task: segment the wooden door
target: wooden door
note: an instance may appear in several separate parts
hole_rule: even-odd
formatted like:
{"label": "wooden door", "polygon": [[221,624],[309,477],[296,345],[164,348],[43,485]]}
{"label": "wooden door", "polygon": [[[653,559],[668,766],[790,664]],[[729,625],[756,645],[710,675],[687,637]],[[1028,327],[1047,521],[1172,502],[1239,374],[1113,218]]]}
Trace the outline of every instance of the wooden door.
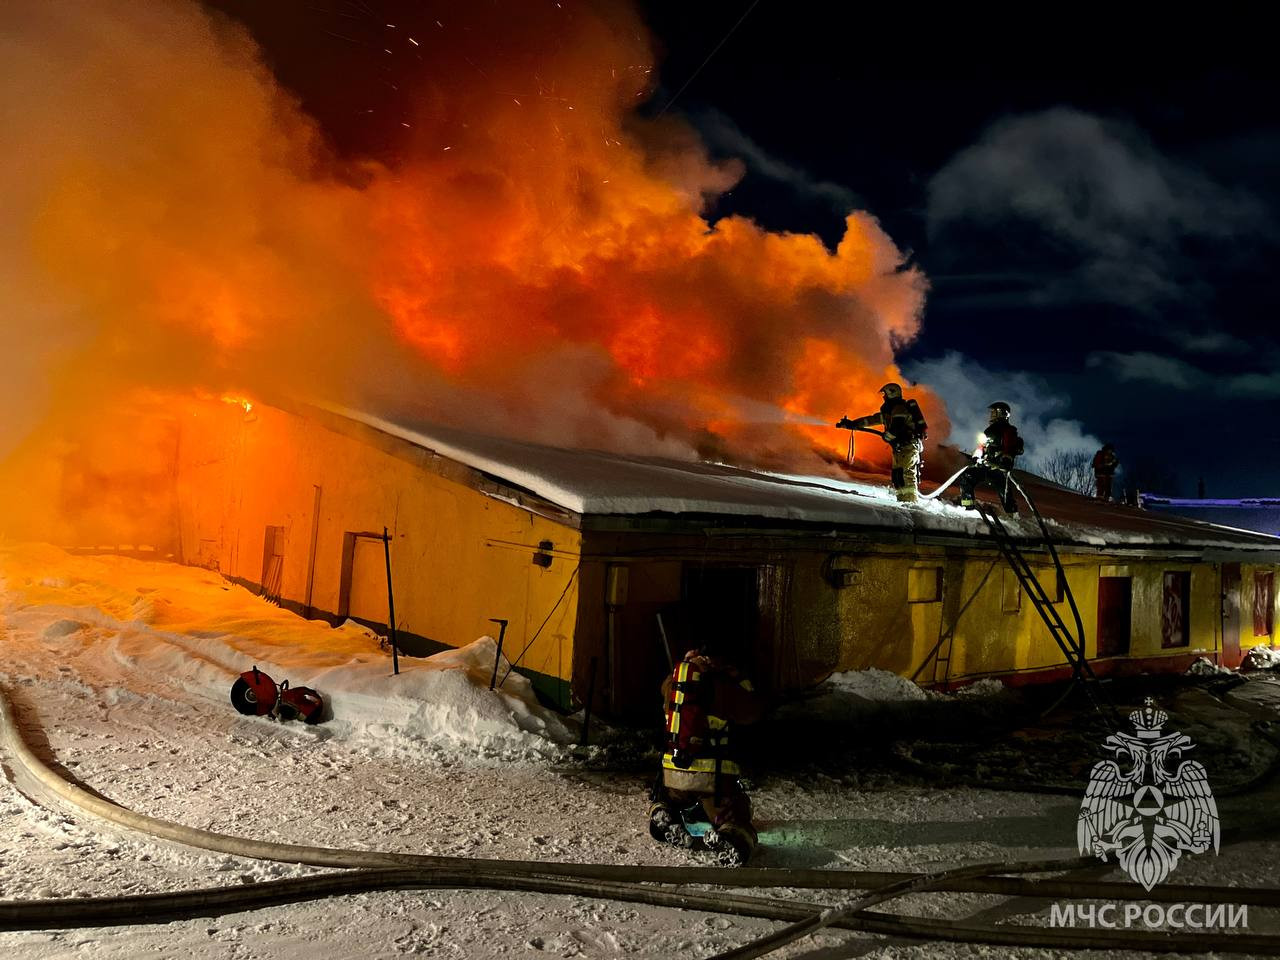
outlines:
{"label": "wooden door", "polygon": [[1221,666],[1237,668],[1241,659],[1240,637],[1241,629],[1240,591],[1241,583],[1241,565],[1237,563],[1223,563],[1221,567],[1221,611],[1222,635]]}

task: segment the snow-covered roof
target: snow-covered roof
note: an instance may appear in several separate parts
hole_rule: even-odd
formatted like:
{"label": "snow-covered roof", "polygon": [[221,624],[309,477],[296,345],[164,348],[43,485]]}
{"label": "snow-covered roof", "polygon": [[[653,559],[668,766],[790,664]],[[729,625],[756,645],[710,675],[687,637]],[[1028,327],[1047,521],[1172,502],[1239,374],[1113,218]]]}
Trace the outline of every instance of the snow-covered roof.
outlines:
{"label": "snow-covered roof", "polygon": [[1263,509],[1280,507],[1280,498],[1236,498],[1232,499],[1216,498],[1181,498],[1142,494],[1141,496],[1144,506],[1166,506],[1184,508],[1226,508]]}
{"label": "snow-covered roof", "polygon": [[1204,498],[1177,498],[1142,495],[1143,506],[1151,512],[1167,515],[1176,515],[1226,527],[1259,532],[1272,535],[1280,534],[1280,498],[1244,498],[1240,499]]}
{"label": "snow-covered roof", "polygon": [[[907,505],[898,503],[885,478],[870,475],[848,479],[778,474],[723,464],[560,448],[433,425],[403,425],[350,409],[330,407],[330,411],[423,448],[581,516],[723,515],[873,529],[907,535],[985,537],[988,529],[980,516],[943,498]],[[1169,515],[1159,515],[1087,498],[1028,474],[1018,473],[1019,480],[1029,489],[1059,542],[1099,547],[1140,546],[1274,552],[1280,560],[1280,538],[1229,529]],[[1035,520],[1025,514],[1007,523],[1016,535],[1039,540]]]}

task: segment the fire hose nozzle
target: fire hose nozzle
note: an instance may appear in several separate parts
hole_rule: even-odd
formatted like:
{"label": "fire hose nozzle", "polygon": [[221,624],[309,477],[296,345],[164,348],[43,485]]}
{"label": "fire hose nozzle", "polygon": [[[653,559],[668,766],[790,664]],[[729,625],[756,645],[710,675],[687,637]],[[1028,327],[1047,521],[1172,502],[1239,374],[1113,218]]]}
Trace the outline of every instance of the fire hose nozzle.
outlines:
{"label": "fire hose nozzle", "polygon": [[841,429],[854,429],[853,421],[846,417],[844,417],[834,425]]}

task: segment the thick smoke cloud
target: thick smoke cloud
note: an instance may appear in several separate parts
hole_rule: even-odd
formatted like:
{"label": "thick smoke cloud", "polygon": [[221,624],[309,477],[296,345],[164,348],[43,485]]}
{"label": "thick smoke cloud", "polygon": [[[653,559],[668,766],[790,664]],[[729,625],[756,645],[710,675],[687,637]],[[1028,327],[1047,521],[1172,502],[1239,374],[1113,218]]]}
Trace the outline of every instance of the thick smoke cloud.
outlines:
{"label": "thick smoke cloud", "polygon": [[79,413],[130,386],[300,388],[311,375],[332,383],[336,393],[348,386],[347,368],[374,358],[392,341],[368,292],[368,249],[373,240],[358,190],[314,171],[325,162],[320,140],[310,123],[274,85],[244,34],[183,4],[6,4],[0,54],[6,65],[0,87],[4,130],[0,266],[7,291],[3,382],[12,384],[14,374],[45,387],[15,408],[28,415],[10,422],[29,429],[49,407]]}
{"label": "thick smoke cloud", "polygon": [[[276,82],[244,29],[185,0],[124,4],[107,0],[16,0],[0,8],[0,127],[7,133],[0,159],[0,271],[6,315],[0,334],[0,398],[11,413],[0,436],[0,457],[21,461],[23,448],[73,423],[91,432],[92,413],[142,389],[153,407],[171,390],[295,395],[358,407],[392,418],[438,421],[552,442],[682,456],[715,455],[747,462],[821,465],[813,446],[842,449],[841,435],[799,421],[833,419],[896,372],[893,349],[917,333],[926,285],[869,214],[850,211],[845,236],[833,253],[814,236],[772,233],[741,217],[709,223],[700,210],[741,176],[740,161],[713,162],[689,126],[670,117],[644,122],[634,115],[655,82],[649,40],[635,12],[622,4],[567,11],[559,5],[471,6],[447,26],[415,39],[424,66],[414,94],[413,147],[394,167],[336,160],[315,124]],[[935,397],[921,396],[932,421],[945,419]]]}

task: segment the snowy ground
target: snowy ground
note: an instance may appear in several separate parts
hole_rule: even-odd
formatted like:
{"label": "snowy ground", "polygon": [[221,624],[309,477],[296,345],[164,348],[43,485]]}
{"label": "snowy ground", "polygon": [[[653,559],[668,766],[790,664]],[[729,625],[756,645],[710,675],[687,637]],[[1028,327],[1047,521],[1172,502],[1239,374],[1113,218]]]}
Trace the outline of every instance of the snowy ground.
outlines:
{"label": "snowy ground", "polygon": [[[494,647],[487,641],[425,661],[409,660],[397,679],[376,638],[353,626],[335,629],[301,620],[204,571],[113,557],[74,557],[50,547],[0,545],[0,676],[29,734],[74,777],[126,807],[196,827],[269,840],[450,855],[645,865],[697,863],[697,856],[655,846],[644,827],[647,769],[625,737],[584,757],[571,750],[577,727],[536,704],[526,684],[514,673],[499,694],[487,691]],[[1097,754],[1046,768],[1080,724],[1025,729],[998,737],[991,719],[1020,708],[991,684],[957,697],[928,696],[896,677],[875,672],[835,678],[814,696],[779,710],[760,751],[777,759],[808,730],[808,749],[793,749],[758,780],[753,794],[763,835],[759,866],[912,869],[981,861],[1073,855],[1078,796],[958,787],[973,766],[1070,784]],[[204,920],[50,933],[0,933],[0,956],[20,958],[103,957],[292,958],[349,957],[710,956],[775,928],[772,923],[559,896],[434,891],[362,895]],[[233,858],[155,841],[29,799],[14,786],[9,757],[0,788],[0,898],[9,899],[113,895],[243,883],[316,872],[309,868]],[[1223,814],[1223,854],[1183,859],[1177,881],[1279,885],[1276,785],[1233,796],[1227,788],[1267,766],[1276,750],[1204,688],[1176,690],[1175,718],[1201,743]],[[235,675],[255,663],[275,677],[319,688],[331,701],[333,718],[318,728],[239,716],[226,699]],[[834,931],[803,941],[777,955],[810,958],[1051,955],[1047,952],[903,943]],[[1047,912],[1044,903],[944,893],[894,905],[930,916],[1022,920]],[[1268,709],[1268,683],[1249,681],[1254,711]],[[1277,932],[1277,925],[1260,908],[1249,915],[1254,932]],[[832,900],[831,894],[791,891],[783,895]]]}

